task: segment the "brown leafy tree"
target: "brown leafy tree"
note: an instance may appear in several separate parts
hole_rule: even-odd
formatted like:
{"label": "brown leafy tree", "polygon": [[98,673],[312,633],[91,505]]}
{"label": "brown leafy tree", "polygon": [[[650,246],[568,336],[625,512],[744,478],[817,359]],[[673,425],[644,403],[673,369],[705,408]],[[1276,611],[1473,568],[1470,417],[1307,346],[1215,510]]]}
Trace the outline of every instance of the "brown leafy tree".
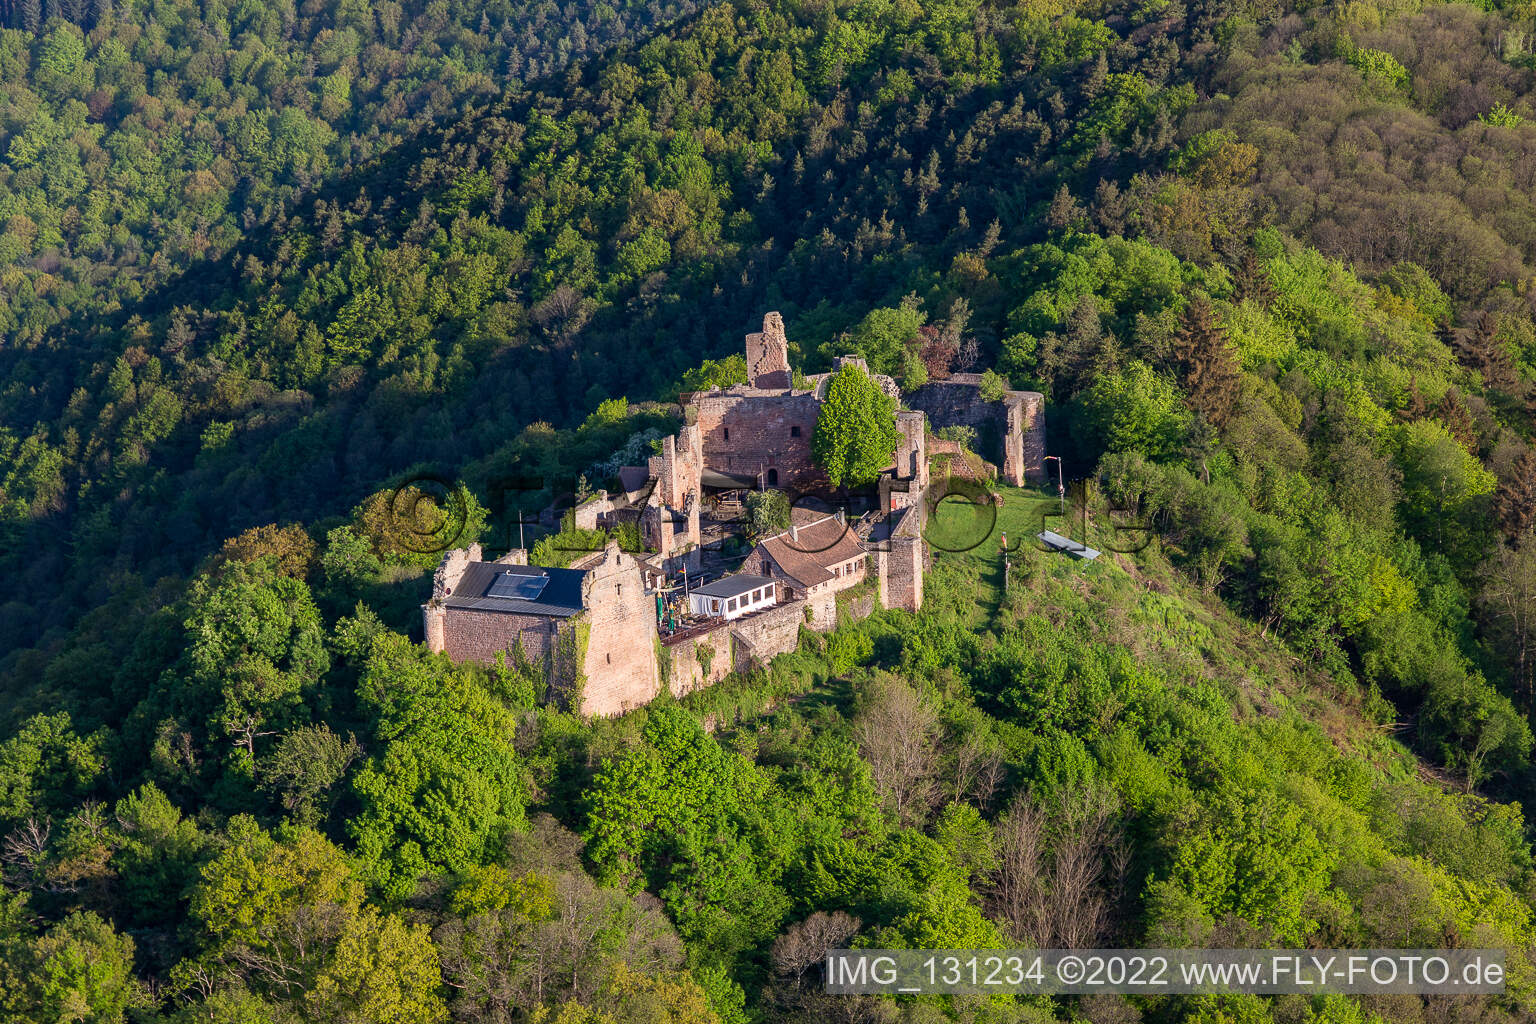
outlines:
{"label": "brown leafy tree", "polygon": [[1186,306],[1179,331],[1174,335],[1171,354],[1189,398],[1189,405],[1208,422],[1219,429],[1227,423],[1240,391],[1240,372],[1235,354],[1223,328],[1218,324],[1211,304],[1204,297],[1195,297]]}
{"label": "brown leafy tree", "polygon": [[1087,216],[1087,211],[1078,201],[1066,184],[1062,184],[1055,194],[1046,214],[1047,224],[1055,230],[1064,230],[1082,225]]}
{"label": "brown leafy tree", "polygon": [[958,343],[952,342],[934,325],[926,325],[919,330],[922,338],[919,356],[926,368],[929,380],[941,380],[950,376],[955,358],[958,353]]}
{"label": "brown leafy tree", "polygon": [[314,563],[317,546],[301,525],[293,524],[279,527],[275,523],[249,529],[237,536],[224,541],[217,560],[249,562],[268,556],[276,557],[277,571],[283,575],[303,580]]}
{"label": "brown leafy tree", "polygon": [[1113,797],[1092,788],[1078,788],[1062,792],[1048,802],[1027,795],[1018,797],[996,827],[997,866],[993,874],[990,903],[993,914],[1005,922],[1013,938],[1045,948],[1086,948],[1102,943],[1111,932],[1129,856]]}
{"label": "brown leafy tree", "polygon": [[938,718],[934,710],[913,687],[891,676],[879,683],[855,723],[855,732],[861,751],[869,763],[876,786],[903,822],[923,821],[932,808],[936,794]]}

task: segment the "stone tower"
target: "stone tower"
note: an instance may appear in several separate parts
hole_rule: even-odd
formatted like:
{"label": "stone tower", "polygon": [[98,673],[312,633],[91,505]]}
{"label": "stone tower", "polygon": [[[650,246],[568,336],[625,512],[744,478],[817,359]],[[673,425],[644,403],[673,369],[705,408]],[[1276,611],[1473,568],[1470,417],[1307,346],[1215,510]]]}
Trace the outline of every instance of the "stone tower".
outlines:
{"label": "stone tower", "polygon": [[787,340],[781,315],[777,312],[771,312],[765,315],[762,332],[746,335],[746,357],[749,381],[752,387],[766,389],[790,389],[792,377],[788,361]]}

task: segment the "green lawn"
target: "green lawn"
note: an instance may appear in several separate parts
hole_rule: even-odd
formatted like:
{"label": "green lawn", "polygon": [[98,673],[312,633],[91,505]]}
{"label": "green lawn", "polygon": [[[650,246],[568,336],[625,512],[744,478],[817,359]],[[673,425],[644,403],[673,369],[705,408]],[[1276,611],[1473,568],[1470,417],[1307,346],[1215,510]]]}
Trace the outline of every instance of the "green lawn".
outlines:
{"label": "green lawn", "polygon": [[945,496],[929,520],[924,535],[937,558],[990,566],[1000,564],[1000,552],[1005,534],[1009,550],[1017,552],[1021,545],[1037,545],[1033,537],[1044,527],[1066,535],[1071,531],[1059,514],[1061,506],[1053,491],[1032,487],[1018,488],[1002,486],[998,488],[1004,500],[1001,508],[960,495]]}

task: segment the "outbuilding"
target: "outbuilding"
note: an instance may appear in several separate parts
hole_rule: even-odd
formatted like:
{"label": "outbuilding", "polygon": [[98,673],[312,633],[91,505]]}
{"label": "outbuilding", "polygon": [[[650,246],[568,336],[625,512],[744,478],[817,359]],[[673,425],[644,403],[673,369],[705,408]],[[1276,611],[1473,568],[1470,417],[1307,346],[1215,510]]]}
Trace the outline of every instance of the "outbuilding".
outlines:
{"label": "outbuilding", "polygon": [[727,576],[689,592],[689,607],[693,614],[728,619],[735,619],[758,610],[774,606],[777,602],[775,581],[768,577],[751,574],[738,574]]}

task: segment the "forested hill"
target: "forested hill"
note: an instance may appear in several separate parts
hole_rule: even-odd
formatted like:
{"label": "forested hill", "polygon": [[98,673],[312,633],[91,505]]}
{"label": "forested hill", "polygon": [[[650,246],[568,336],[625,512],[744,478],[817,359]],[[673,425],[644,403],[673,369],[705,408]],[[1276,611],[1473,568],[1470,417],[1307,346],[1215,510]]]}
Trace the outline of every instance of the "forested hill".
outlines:
{"label": "forested hill", "polygon": [[[785,308],[813,349],[878,305],[915,291],[936,320],[965,298],[970,335],[1023,384],[1038,376],[1031,345],[1067,317],[1061,309],[1020,319],[1018,246],[1070,229],[1144,238],[1199,266],[1239,267],[1254,227],[1270,219],[1377,274],[1407,259],[1433,270],[1462,305],[1427,313],[1437,328],[1520,311],[1530,256],[1528,127],[1517,124],[1531,77],[1506,18],[1458,5],[1359,27],[1326,10],[1309,15],[1218,9],[1090,11],[959,6],[928,13],[717,8],[666,36],[387,152],[233,249],[121,310],[108,298],[43,333],[16,332],[2,352],[6,518],[13,532],[43,523],[47,540],[27,544],[31,608],[78,600],[62,555],[66,545],[145,578],[182,569],[238,528],[345,508],[374,482],[421,459],[456,466],[492,451],[533,420],[573,423],[608,395],[659,396],[666,382],[704,355],[724,355],[763,308]],[[1366,43],[1421,20],[1433,20],[1440,47],[1402,47],[1405,64]],[[15,643],[62,619],[21,609],[6,621]],[[1526,341],[1521,315],[1491,325],[1511,355]],[[1253,113],[1222,128],[1253,142],[1203,131],[1235,103]],[[17,306],[38,286],[11,272]],[[1335,105],[1333,122],[1304,106],[1318,96]],[[1301,170],[1326,178],[1313,189],[1294,182]],[[1369,209],[1342,211],[1328,188]],[[1108,326],[1124,334],[1137,309]]]}
{"label": "forested hill", "polygon": [[7,340],[31,345],[62,320],[116,311],[185,271],[226,254],[254,229],[282,222],[315,189],[389,151],[435,121],[460,116],[498,97],[508,84],[539,79],[622,40],[645,35],[695,9],[692,3],[532,3],[504,0],[454,6],[416,2],[375,4],[128,2],[104,0],[7,0],[1,6],[0,78],[6,86],[0,105],[0,220],[7,228],[0,256],[7,302],[0,326]]}
{"label": "forested hill", "polygon": [[[1501,1022],[1529,1012],[1533,876],[1528,828],[1536,602],[1536,209],[1536,78],[1530,5],[988,2],[535,6],[15,3],[0,39],[0,285],[7,299],[0,362],[0,815],[6,895],[0,911],[0,1009],[9,1020],[323,1021],[556,1020],[824,1020],[831,1013],[1006,1021]],[[384,508],[395,482],[424,470],[467,482],[469,530],[497,530],[508,478],[601,485],[671,428],[676,389],[735,379],[741,336],[778,308],[805,372],[853,350],[909,387],[949,369],[989,370],[1047,395],[1051,451],[1156,527],[1156,546],[1083,569],[1042,559],[1021,565],[1012,591],[980,556],[940,559],[924,614],[883,613],[688,704],[591,724],[540,705],[525,666],[455,669],[409,642],[431,560]],[[855,936],[878,943],[1488,944],[1516,950],[1517,984],[1503,1001],[1187,1000],[1023,1005],[821,1003],[797,982],[823,946]],[[1074,888],[1055,886],[1057,866],[1093,862]]]}

